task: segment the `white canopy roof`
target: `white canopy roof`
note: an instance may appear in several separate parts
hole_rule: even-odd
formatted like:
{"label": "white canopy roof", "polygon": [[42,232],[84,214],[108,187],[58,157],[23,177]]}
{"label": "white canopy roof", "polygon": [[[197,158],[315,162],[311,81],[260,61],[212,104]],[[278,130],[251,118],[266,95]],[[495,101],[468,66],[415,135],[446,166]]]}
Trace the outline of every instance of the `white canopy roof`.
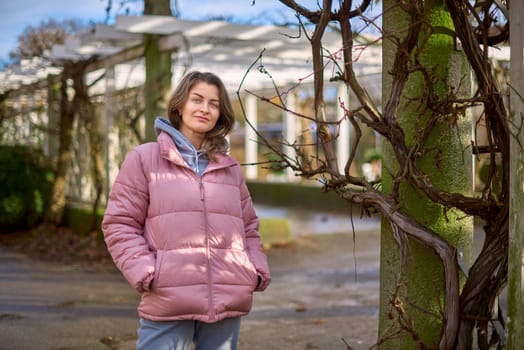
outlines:
{"label": "white canopy roof", "polygon": [[[300,81],[311,81],[312,77],[311,47],[305,32],[296,28],[236,24],[223,21],[189,21],[167,16],[118,16],[114,26],[98,25],[94,31],[86,34],[68,37],[64,45],[55,45],[44,61],[40,62],[41,70],[46,71],[52,65],[62,60],[84,59],[96,55],[102,60],[141,44],[143,34],[161,34],[160,47],[174,52],[174,80],[179,79],[186,69],[205,70],[212,71],[220,75],[229,89],[237,89],[243,79],[243,88],[254,90],[274,85],[267,74],[260,75],[260,71],[269,73],[277,85],[281,86]],[[355,67],[357,76],[381,72],[381,49],[379,45],[355,47]],[[139,57],[126,62],[120,62],[117,67],[117,88],[142,83],[144,79],[143,63]],[[22,69],[20,73],[10,70],[0,73],[0,91],[42,78],[42,72]],[[336,55],[341,48],[340,36],[336,33],[327,32],[322,41],[327,54]],[[255,69],[246,76],[246,72],[254,64]],[[334,72],[334,67],[328,67],[325,73]],[[25,75],[25,79],[20,79],[20,74]],[[263,69],[257,69],[263,65]]]}

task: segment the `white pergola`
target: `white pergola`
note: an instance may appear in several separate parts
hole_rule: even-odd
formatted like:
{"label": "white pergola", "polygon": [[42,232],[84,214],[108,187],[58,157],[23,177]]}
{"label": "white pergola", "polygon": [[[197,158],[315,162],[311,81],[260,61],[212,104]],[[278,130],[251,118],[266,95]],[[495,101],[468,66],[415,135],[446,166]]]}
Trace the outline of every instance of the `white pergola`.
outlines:
{"label": "white pergola", "polygon": [[[143,84],[145,80],[142,39],[144,34],[155,34],[160,36],[159,45],[162,50],[173,52],[173,85],[189,70],[203,70],[216,72],[222,79],[231,93],[238,91],[245,99],[247,117],[251,125],[257,127],[257,99],[244,91],[258,91],[276,86],[283,87],[299,83],[305,85],[312,82],[312,69],[311,48],[307,33],[302,29],[268,25],[258,26],[217,21],[195,21],[183,20],[168,16],[118,16],[114,25],[97,25],[93,32],[69,37],[64,44],[54,46],[46,57],[49,61],[41,66],[43,70],[51,69],[52,63],[67,60],[80,60],[95,56],[99,58],[90,68],[93,77],[99,76],[102,70],[106,76],[91,89],[92,93],[106,93],[106,98],[110,99],[113,91]],[[364,38],[361,46],[354,45],[355,60],[354,64],[356,76],[376,76],[367,83],[381,85],[380,77],[382,57],[380,45],[365,45]],[[341,42],[339,33],[327,32],[322,39],[325,54],[340,58]],[[256,134],[250,127],[245,130],[246,163],[257,163],[257,151]],[[345,160],[349,156],[349,123],[342,123],[337,145],[338,159]],[[109,160],[118,143],[113,129],[111,103],[106,103],[105,127],[108,132],[108,156]],[[283,113],[285,137],[292,143],[296,138],[296,118],[289,113]],[[0,91],[8,86],[21,85],[20,76],[3,71],[0,75]],[[41,79],[41,73],[35,74],[34,69],[24,77],[25,82]],[[347,104],[348,92],[340,84],[337,96]],[[257,178],[257,167],[246,167],[246,178]],[[329,63],[325,70],[326,79],[330,78],[329,72],[336,72],[334,63]],[[289,94],[286,102],[289,109],[293,110],[295,96]],[[113,165],[108,167],[110,182],[115,176],[117,169]],[[289,156],[294,156],[291,149]]]}

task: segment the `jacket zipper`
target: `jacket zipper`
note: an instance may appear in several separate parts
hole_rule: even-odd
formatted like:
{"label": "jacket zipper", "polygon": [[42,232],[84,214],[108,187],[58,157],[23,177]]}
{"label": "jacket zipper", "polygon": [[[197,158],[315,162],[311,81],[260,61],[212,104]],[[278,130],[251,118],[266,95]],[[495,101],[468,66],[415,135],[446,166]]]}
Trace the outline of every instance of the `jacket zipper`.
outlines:
{"label": "jacket zipper", "polygon": [[207,268],[208,280],[208,284],[209,302],[208,300],[209,309],[210,321],[214,321],[216,316],[213,307],[213,299],[211,275],[211,269],[210,258],[211,260],[210,251],[210,244],[208,226],[208,216],[205,198],[205,194],[204,185],[201,176],[199,182],[200,194],[200,198],[203,204],[204,214],[204,222],[205,232],[206,248]]}

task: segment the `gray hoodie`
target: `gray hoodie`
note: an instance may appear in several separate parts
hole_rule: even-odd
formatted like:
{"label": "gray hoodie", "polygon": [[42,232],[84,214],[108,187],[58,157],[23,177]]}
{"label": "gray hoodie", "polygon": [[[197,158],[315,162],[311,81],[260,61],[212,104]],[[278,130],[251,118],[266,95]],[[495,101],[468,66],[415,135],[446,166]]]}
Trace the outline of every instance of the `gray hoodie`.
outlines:
{"label": "gray hoodie", "polygon": [[209,163],[209,159],[203,151],[197,150],[193,145],[181,132],[171,125],[169,120],[161,117],[157,117],[154,126],[157,136],[162,131],[163,131],[170,135],[187,165],[200,177]]}

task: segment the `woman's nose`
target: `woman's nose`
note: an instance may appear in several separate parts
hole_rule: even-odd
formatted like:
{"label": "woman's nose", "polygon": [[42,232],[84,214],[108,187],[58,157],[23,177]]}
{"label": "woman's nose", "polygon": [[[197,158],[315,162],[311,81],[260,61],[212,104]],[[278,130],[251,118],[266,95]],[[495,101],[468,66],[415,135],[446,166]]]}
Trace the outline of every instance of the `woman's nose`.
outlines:
{"label": "woman's nose", "polygon": [[201,104],[201,110],[204,112],[208,113],[209,111],[209,104],[204,102],[204,103]]}

